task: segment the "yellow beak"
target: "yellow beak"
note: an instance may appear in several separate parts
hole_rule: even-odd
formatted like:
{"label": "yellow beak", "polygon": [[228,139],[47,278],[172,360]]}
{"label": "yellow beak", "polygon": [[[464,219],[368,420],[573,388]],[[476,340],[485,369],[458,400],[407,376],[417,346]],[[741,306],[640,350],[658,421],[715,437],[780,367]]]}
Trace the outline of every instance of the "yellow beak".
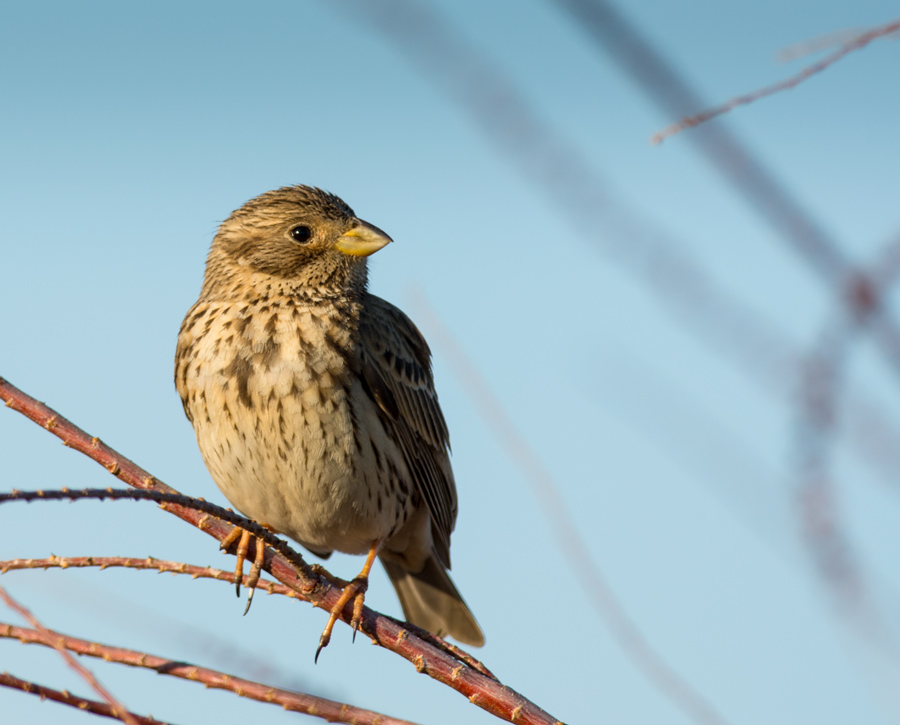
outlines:
{"label": "yellow beak", "polygon": [[365,257],[375,253],[393,240],[384,232],[373,225],[361,220],[357,220],[358,225],[339,237],[335,245],[336,250],[348,255]]}

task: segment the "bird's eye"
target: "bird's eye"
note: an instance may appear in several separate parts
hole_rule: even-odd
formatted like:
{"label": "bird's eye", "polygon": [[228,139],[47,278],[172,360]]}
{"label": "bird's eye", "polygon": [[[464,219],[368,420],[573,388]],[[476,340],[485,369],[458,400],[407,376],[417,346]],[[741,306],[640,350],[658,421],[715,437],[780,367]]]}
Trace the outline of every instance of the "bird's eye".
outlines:
{"label": "bird's eye", "polygon": [[290,230],[290,235],[293,240],[299,243],[305,243],[309,241],[312,236],[312,231],[307,225],[299,225]]}

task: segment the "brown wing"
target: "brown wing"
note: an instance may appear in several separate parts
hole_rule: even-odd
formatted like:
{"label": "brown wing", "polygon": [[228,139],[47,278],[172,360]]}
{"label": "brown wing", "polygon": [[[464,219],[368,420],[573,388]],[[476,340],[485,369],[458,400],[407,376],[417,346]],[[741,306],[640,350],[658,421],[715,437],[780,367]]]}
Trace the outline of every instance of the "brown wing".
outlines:
{"label": "brown wing", "polygon": [[388,432],[398,444],[408,468],[429,509],[436,555],[443,565],[450,568],[449,543],[457,514],[457,493],[448,454],[449,436],[434,387],[430,361],[430,351],[422,335],[405,314],[389,303],[372,295],[367,295],[360,321],[362,371],[364,379],[383,414],[382,418]]}

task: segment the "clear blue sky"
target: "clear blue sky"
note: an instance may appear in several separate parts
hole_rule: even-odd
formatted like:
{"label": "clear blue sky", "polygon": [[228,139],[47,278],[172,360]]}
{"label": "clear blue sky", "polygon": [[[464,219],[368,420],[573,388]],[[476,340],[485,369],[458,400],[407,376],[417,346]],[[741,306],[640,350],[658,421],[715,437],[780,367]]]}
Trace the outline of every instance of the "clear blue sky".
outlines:
{"label": "clear blue sky", "polygon": [[[303,182],[331,190],[397,241],[371,261],[371,290],[407,310],[433,344],[438,391],[450,427],[461,510],[453,542],[453,576],[486,631],[487,645],[478,654],[501,679],[568,723],[690,723],[690,719],[646,679],[591,606],[525,477],[481,417],[419,299],[423,295],[480,370],[558,486],[574,522],[629,616],[667,663],[735,725],[898,723],[899,464],[891,444],[864,455],[842,404],[836,441],[826,452],[836,498],[832,515],[861,587],[843,607],[818,566],[800,517],[800,385],[787,369],[776,369],[763,384],[736,361],[735,348],[755,339],[716,302],[701,317],[678,306],[699,284],[678,275],[646,280],[656,261],[621,220],[623,211],[665,234],[665,253],[693,261],[725,295],[754,313],[797,354],[808,353],[840,316],[835,291],[699,156],[687,135],[650,147],[648,137],[672,121],[553,2],[511,1],[431,2],[442,21],[440,39],[413,23],[407,51],[349,2],[6,3],[0,20],[0,250],[0,373],[180,490],[225,503],[205,470],[172,383],[172,361],[179,322],[198,294],[206,252],[218,223],[251,196],[282,185]],[[496,720],[398,658],[339,628],[316,667],[312,658],[325,613],[288,601],[259,595],[249,616],[226,585],[135,571],[10,572],[0,581],[52,628],[258,678],[262,661],[280,682],[423,723],[488,723]],[[898,44],[880,40],[796,89],[734,112],[725,121],[854,261],[869,265],[900,232],[900,95],[896,91]],[[884,23],[898,12],[892,3],[647,1],[627,5],[627,16],[709,101],[720,101],[785,77],[806,63],[778,64],[778,50],[832,31]],[[0,558],[121,554],[232,568],[212,540],[145,503],[56,503],[0,506]],[[506,77],[533,114],[603,189],[606,202],[553,198],[546,173],[525,172],[534,144],[484,126],[461,101],[496,77],[440,64],[445,43],[453,41]],[[135,711],[175,722],[295,722],[298,716],[150,674],[87,661],[105,684]],[[16,414],[0,411],[0,488],[107,486],[107,473]],[[864,333],[846,351],[841,401],[866,399],[886,418],[888,435],[900,429],[898,377]],[[89,695],[53,652],[0,640],[0,670]],[[3,722],[84,723],[86,715],[10,691],[0,691]],[[372,607],[399,616],[395,594],[379,568],[366,599]],[[362,561],[335,556],[328,568],[350,578]]]}

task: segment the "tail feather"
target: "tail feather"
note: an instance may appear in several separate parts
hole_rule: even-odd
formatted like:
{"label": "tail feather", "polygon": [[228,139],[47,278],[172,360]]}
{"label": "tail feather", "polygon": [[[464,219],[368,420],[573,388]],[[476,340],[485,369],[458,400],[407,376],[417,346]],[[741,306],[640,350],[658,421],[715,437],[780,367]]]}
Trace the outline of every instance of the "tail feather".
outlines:
{"label": "tail feather", "polygon": [[398,563],[381,559],[386,571],[395,588],[405,616],[408,621],[439,636],[449,635],[460,642],[472,646],[482,646],[485,640],[482,631],[443,566],[432,556],[419,573],[411,572]]}

